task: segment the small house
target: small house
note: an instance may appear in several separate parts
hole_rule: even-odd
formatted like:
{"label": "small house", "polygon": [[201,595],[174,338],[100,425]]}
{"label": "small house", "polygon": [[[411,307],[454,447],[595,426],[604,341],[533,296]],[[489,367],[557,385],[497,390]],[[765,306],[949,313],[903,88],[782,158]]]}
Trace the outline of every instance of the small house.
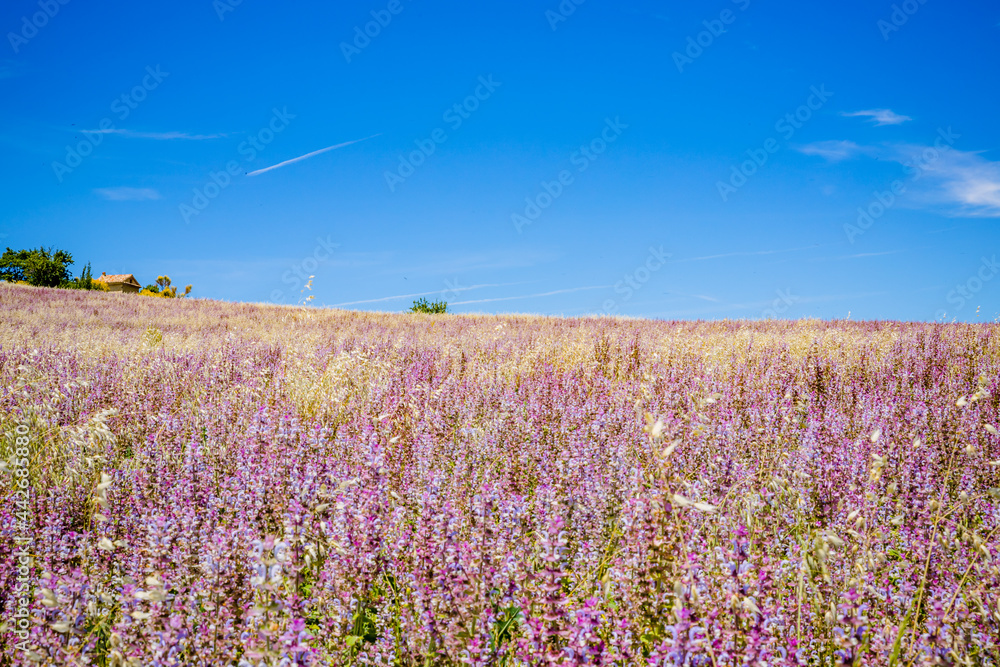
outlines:
{"label": "small house", "polygon": [[141,286],[133,274],[124,274],[108,275],[102,272],[101,276],[94,279],[107,285],[109,292],[137,293],[141,290]]}

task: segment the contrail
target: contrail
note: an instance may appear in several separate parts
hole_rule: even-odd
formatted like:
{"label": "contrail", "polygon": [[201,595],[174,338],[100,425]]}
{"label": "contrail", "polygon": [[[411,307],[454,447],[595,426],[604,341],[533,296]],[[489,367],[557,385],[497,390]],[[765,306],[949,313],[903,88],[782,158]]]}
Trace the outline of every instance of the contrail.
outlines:
{"label": "contrail", "polygon": [[523,283],[501,283],[499,284],[482,284],[465,287],[457,287],[449,289],[438,290],[427,292],[397,295],[379,298],[333,304],[334,307],[380,302],[415,297],[427,296],[449,292],[460,292],[483,288],[514,285]]}
{"label": "contrail", "polygon": [[379,136],[381,133],[371,136],[338,144],[324,148],[284,161],[272,166],[257,170],[248,173],[247,176],[254,176],[291,164],[307,159],[325,152],[341,148]]}
{"label": "contrail", "polygon": [[672,260],[672,263],[686,262],[706,260],[742,256],[751,256],[776,254],[792,252],[828,246],[833,244],[814,244],[814,245],[795,248],[757,251],[743,251],[704,256],[684,258]]}
{"label": "contrail", "polygon": [[604,289],[612,287],[612,285],[603,285],[599,286],[591,286],[563,289],[541,293],[517,296],[491,298],[474,300],[458,301],[448,305],[459,305],[490,302],[514,300],[548,296],[560,294],[587,290]]}
{"label": "contrail", "polygon": [[191,134],[184,132],[175,131],[163,132],[148,132],[136,131],[119,128],[110,128],[108,129],[86,130],[83,132],[101,134],[116,134],[131,138],[136,138],[160,140],[172,140],[176,139],[187,140],[201,140],[223,138],[228,135],[224,133],[210,134]]}

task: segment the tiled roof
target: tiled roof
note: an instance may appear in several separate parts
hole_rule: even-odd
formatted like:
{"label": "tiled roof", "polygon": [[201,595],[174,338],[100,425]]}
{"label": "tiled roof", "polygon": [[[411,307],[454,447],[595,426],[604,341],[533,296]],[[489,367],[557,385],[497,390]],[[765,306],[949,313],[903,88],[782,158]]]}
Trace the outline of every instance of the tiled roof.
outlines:
{"label": "tiled roof", "polygon": [[133,274],[117,274],[115,275],[103,275],[95,279],[95,280],[108,283],[131,283],[136,285],[140,285]]}

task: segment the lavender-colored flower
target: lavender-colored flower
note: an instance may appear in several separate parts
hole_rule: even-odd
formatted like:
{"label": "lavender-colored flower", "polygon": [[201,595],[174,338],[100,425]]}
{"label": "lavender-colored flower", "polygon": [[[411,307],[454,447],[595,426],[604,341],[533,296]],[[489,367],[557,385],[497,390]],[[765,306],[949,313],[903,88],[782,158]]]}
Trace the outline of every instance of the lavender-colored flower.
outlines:
{"label": "lavender-colored flower", "polygon": [[[1000,537],[1000,341],[996,326],[868,322],[671,322],[507,316],[434,319],[197,301],[161,302],[0,284],[0,528],[0,645],[13,664],[205,665],[546,665],[876,665],[993,664],[997,658]],[[30,561],[22,560],[19,538],[31,538]]]}

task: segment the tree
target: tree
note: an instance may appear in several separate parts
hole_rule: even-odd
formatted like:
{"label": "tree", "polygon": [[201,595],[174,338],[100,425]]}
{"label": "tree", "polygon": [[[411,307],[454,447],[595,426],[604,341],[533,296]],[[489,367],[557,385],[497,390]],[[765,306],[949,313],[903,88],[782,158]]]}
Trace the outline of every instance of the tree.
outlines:
{"label": "tree", "polygon": [[14,251],[8,246],[0,259],[0,279],[6,280],[10,282],[25,282],[24,265],[28,257],[28,251]]}
{"label": "tree", "polygon": [[79,277],[71,280],[60,286],[70,289],[76,289],[102,291],[108,291],[107,286],[99,281],[95,281],[92,277],[91,264],[88,262],[83,268]]}
{"label": "tree", "polygon": [[155,284],[148,285],[139,293],[148,296],[154,296],[164,298],[183,298],[190,294],[193,285],[188,285],[185,290],[181,295],[177,295],[177,287],[171,285],[171,279],[167,276],[158,276]]}
{"label": "tree", "polygon": [[88,262],[81,271],[81,275],[76,281],[80,288],[89,290],[92,289],[93,282],[91,264]]}
{"label": "tree", "polygon": [[13,282],[26,282],[34,286],[51,287],[60,287],[69,281],[71,277],[69,266],[73,264],[72,255],[64,250],[57,250],[41,247],[36,250],[23,250],[15,251],[8,247],[0,259],[0,278]]}
{"label": "tree", "polygon": [[443,301],[428,302],[426,299],[423,298],[413,301],[413,305],[410,309],[410,313],[443,314],[447,312],[447,303]]}

